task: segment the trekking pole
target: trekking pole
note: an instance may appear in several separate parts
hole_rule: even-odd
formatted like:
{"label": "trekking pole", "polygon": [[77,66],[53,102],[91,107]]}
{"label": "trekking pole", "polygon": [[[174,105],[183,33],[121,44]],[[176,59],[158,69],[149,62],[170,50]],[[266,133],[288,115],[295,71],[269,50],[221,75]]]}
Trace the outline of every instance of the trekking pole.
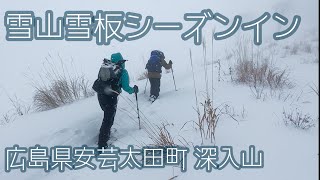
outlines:
{"label": "trekking pole", "polygon": [[144,94],[146,94],[146,90],[148,82],[148,78],[147,78],[145,87],[144,92]]}
{"label": "trekking pole", "polygon": [[173,78],[175,89],[175,91],[177,91],[176,87],[175,78],[174,77],[173,68],[171,66],[171,70]]}
{"label": "trekking pole", "polygon": [[137,111],[139,123],[139,131],[141,128],[140,120],[139,109],[138,100],[137,93],[135,93],[136,100],[137,106]]}

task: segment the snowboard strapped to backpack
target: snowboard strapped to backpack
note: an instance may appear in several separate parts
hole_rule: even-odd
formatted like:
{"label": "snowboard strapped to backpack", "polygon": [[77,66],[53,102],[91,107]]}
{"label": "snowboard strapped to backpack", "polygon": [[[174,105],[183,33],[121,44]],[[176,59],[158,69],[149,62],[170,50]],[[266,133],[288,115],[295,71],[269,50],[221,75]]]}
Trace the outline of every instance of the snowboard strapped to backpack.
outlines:
{"label": "snowboard strapped to backpack", "polygon": [[110,94],[115,92],[118,93],[120,92],[121,86],[119,81],[120,81],[122,69],[121,66],[126,60],[122,60],[117,63],[116,64],[107,59],[104,59],[99,71],[98,76],[98,78],[94,83],[92,88],[99,94]]}
{"label": "snowboard strapped to backpack", "polygon": [[146,70],[147,68],[148,72],[156,72],[160,73],[162,72],[161,67],[162,69],[161,60],[165,58],[163,52],[162,52],[158,50],[155,50],[151,52],[151,56],[146,65]]}

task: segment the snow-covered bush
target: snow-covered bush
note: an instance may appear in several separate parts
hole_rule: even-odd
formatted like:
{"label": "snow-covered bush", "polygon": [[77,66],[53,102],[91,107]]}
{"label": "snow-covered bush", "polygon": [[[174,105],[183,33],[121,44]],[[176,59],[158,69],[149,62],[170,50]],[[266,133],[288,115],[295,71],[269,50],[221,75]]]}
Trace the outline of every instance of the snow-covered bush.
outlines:
{"label": "snow-covered bush", "polygon": [[295,110],[291,110],[290,112],[283,111],[283,120],[286,126],[290,126],[289,125],[299,129],[307,130],[315,126],[314,120],[313,120],[309,114],[306,114],[302,113],[302,111],[297,108]]}

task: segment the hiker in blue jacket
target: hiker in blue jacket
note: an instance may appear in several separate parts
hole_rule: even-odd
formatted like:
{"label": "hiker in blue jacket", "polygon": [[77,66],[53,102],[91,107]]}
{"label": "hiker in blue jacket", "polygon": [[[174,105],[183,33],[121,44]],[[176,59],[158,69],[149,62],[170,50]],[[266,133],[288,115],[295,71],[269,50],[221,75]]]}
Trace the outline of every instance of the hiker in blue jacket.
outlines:
{"label": "hiker in blue jacket", "polygon": [[153,102],[158,98],[160,91],[160,82],[162,70],[162,66],[163,67],[166,69],[171,69],[172,67],[172,61],[170,60],[168,64],[164,59],[165,59],[164,53],[161,51],[157,50],[153,50],[151,53],[150,59],[149,59],[147,65],[146,63],[146,68],[148,71],[148,78],[151,86],[150,87],[150,98],[149,100]]}

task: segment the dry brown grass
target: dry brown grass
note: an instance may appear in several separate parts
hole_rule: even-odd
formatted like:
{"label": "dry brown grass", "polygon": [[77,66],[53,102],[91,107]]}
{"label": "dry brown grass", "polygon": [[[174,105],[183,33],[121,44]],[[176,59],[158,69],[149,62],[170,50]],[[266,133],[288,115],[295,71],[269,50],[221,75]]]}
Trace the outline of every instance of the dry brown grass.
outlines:
{"label": "dry brown grass", "polygon": [[84,77],[72,77],[74,78],[57,79],[50,83],[52,84],[41,86],[35,86],[36,90],[36,91],[33,97],[34,105],[35,106],[37,110],[42,111],[53,109],[69,103],[71,103],[82,98],[86,98],[94,95],[94,94],[91,89],[91,87],[88,80],[85,80]]}
{"label": "dry brown grass", "polygon": [[250,86],[256,88],[254,89],[267,87],[273,90],[276,89],[288,88],[292,88],[293,86],[289,79],[289,73],[287,69],[281,70],[273,66],[269,61],[261,62],[257,62],[245,60],[243,61],[238,61],[235,66],[235,77],[236,75],[235,81],[238,83],[246,84]]}
{"label": "dry brown grass", "polygon": [[[48,58],[44,65],[44,73],[37,75],[42,79],[39,81],[32,79],[32,85],[35,89],[35,93],[33,97],[34,107],[39,111],[43,111],[53,109],[80,99],[89,97],[95,95],[91,88],[91,84],[83,75],[79,75],[76,73],[70,73],[66,65],[63,61],[59,55],[60,61],[56,64],[50,63]],[[74,68],[73,66],[69,69]]]}
{"label": "dry brown grass", "polygon": [[197,124],[201,132],[200,132],[202,135],[202,137],[209,138],[210,138],[211,142],[215,141],[215,132],[219,119],[220,115],[218,112],[218,108],[214,108],[210,99],[206,99],[204,103],[201,103],[201,104],[203,108],[201,119],[199,119],[198,124]]}
{"label": "dry brown grass", "polygon": [[[194,91],[195,103],[196,104],[195,109],[198,117],[198,121],[194,123],[197,125],[197,126],[199,130],[201,138],[203,144],[204,139],[210,139],[211,143],[215,142],[215,137],[217,125],[221,116],[223,115],[227,115],[231,117],[235,120],[237,121],[233,116],[224,109],[219,107],[214,107],[209,93],[208,80],[208,76],[207,71],[208,69],[205,65],[204,70],[204,77],[206,85],[205,95],[203,103],[199,102],[197,94],[197,89],[196,82],[194,74],[194,69],[192,55],[191,48],[189,56],[192,70],[193,80]],[[206,61],[206,45],[204,42],[203,44],[204,62]],[[213,75],[212,78],[212,83],[211,96],[213,96]],[[200,106],[201,104],[202,108],[201,111],[199,106],[199,104]]]}
{"label": "dry brown grass", "polygon": [[277,90],[285,88],[292,88],[293,85],[289,77],[290,74],[287,68],[282,69],[277,67],[272,63],[273,59],[273,55],[271,53],[254,47],[250,44],[248,39],[244,38],[240,38],[237,43],[233,51],[233,55],[236,59],[233,69],[233,78],[236,83],[245,84],[249,86],[252,92],[257,99],[262,98],[265,89],[268,88],[271,90]]}
{"label": "dry brown grass", "polygon": [[157,126],[157,130],[159,130],[155,132],[156,138],[153,138],[154,145],[158,147],[172,147],[176,146],[176,145],[173,138],[170,133],[166,128],[166,126],[163,122],[161,125],[162,126]]}

